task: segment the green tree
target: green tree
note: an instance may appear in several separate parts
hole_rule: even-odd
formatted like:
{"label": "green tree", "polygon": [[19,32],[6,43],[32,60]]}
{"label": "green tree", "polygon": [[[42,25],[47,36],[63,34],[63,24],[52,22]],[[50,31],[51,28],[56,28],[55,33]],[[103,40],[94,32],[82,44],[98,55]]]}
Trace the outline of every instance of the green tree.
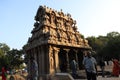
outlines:
{"label": "green tree", "polygon": [[109,39],[112,39],[118,36],[120,36],[120,33],[113,31],[114,32],[109,32],[107,35],[108,40]]}
{"label": "green tree", "polygon": [[4,43],[0,43],[0,68],[1,70],[2,66],[7,66],[9,63],[6,56],[7,53],[10,49],[8,45]]}
{"label": "green tree", "polygon": [[120,33],[116,32],[111,32],[107,34],[107,36],[108,40],[109,40],[107,44],[103,50],[105,53],[104,52],[105,56],[106,56],[110,58],[110,59],[113,58],[118,58],[119,60],[120,56],[120,48],[119,50],[120,46]]}
{"label": "green tree", "polygon": [[10,50],[9,46],[4,43],[0,43],[0,57],[1,57],[5,56],[8,51]]}
{"label": "green tree", "polygon": [[111,32],[109,33],[105,36],[93,37],[95,36],[89,37],[87,39],[89,44],[92,48],[95,52],[96,51],[98,57],[101,58],[102,57],[106,60],[110,60],[112,58],[118,58],[119,60],[120,56],[120,48],[119,50],[120,46],[120,33],[116,32]]}
{"label": "green tree", "polygon": [[23,63],[24,59],[22,58],[23,54],[23,50],[22,50],[13,49],[9,51],[6,56],[7,56],[7,57],[9,61],[9,66],[13,68],[20,68],[20,65]]}
{"label": "green tree", "polygon": [[104,37],[101,36],[97,38],[97,37],[92,36],[92,37],[85,38],[88,40],[88,44],[91,46],[94,51],[98,53],[102,48],[104,45],[104,41],[103,43]]}

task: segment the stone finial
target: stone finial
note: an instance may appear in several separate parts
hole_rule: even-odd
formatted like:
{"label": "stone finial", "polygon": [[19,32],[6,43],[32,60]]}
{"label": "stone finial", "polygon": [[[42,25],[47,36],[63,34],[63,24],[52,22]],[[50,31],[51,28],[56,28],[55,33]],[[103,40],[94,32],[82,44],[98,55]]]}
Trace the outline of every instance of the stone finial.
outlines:
{"label": "stone finial", "polygon": [[75,21],[74,19],[73,24],[76,25],[76,20]]}
{"label": "stone finial", "polygon": [[69,13],[66,14],[68,15],[66,16],[71,17],[71,14]]}
{"label": "stone finial", "polygon": [[62,8],[60,11],[62,12]]}
{"label": "stone finial", "polygon": [[44,8],[46,8],[46,5],[44,5]]}

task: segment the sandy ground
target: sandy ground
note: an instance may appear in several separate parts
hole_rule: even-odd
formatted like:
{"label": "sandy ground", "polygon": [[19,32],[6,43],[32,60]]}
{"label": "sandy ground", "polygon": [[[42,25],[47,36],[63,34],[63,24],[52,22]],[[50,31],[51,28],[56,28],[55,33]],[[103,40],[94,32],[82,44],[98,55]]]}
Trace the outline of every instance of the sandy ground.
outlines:
{"label": "sandy ground", "polygon": [[[120,80],[120,76],[118,77],[112,77],[111,75],[107,75],[104,77],[103,78],[100,74],[97,78],[97,80]],[[25,80],[25,77],[24,76],[28,75],[26,74],[21,74],[23,75],[16,74],[15,77],[20,77],[18,78],[23,77],[19,80]],[[112,71],[112,65],[108,65],[110,66],[105,66],[105,71],[113,72]],[[80,71],[79,74],[85,76],[85,71],[83,70],[84,71]],[[7,80],[9,80],[10,76],[9,74],[7,77]],[[88,80],[86,79],[74,79],[77,80]],[[100,71],[100,67],[98,65],[98,71]],[[2,80],[1,77],[0,75],[0,80]]]}
{"label": "sandy ground", "polygon": [[[110,75],[106,75],[105,77],[102,77],[100,74],[97,78],[97,80],[120,80],[120,74],[119,77],[114,77]],[[108,71],[112,73],[112,67],[114,66],[110,65],[109,66],[105,66],[105,71]],[[74,79],[77,80],[88,80],[86,79]],[[98,71],[100,71],[100,67],[98,65]]]}

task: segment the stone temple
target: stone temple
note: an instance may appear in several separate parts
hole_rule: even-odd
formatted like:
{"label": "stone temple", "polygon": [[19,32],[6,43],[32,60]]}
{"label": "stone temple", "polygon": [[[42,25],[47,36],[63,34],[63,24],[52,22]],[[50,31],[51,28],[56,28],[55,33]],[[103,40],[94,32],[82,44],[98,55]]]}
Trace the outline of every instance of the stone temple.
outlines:
{"label": "stone temple", "polygon": [[24,47],[24,49],[28,57],[29,57],[33,56],[36,60],[38,64],[39,70],[39,78],[42,78],[43,80],[47,80],[48,77],[55,74],[56,73],[60,73],[65,72],[69,73],[71,71],[70,68],[70,63],[73,56],[76,60],[78,64],[78,70],[82,69],[82,64],[83,56],[84,52],[91,49],[92,48],[88,45],[88,41],[83,38],[81,34],[77,31],[76,21],[72,19],[71,15],[69,14],[64,14],[61,9],[61,11],[57,11],[53,9],[49,8],[45,6],[40,6],[37,11],[35,18],[35,20],[34,27],[31,33],[32,33],[32,35],[28,40],[27,44]]}

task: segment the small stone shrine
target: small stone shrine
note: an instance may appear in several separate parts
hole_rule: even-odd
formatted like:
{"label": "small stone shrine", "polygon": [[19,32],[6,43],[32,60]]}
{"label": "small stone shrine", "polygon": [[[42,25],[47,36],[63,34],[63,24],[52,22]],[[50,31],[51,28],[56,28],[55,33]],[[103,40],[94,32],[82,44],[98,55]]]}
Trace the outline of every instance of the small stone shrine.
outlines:
{"label": "small stone shrine", "polygon": [[35,20],[34,27],[31,33],[32,33],[32,35],[29,39],[27,44],[24,47],[24,49],[28,57],[29,57],[33,56],[36,60],[38,64],[39,70],[39,79],[41,78],[44,80],[45,80],[50,76],[60,72],[70,72],[70,63],[72,58],[74,57],[78,63],[78,70],[82,68],[82,65],[83,55],[86,50],[90,50],[92,48],[88,45],[88,41],[81,37],[83,36],[77,31],[76,21],[72,19],[71,15],[69,14],[64,14],[61,9],[61,11],[56,11],[52,9],[45,6],[40,6],[35,17]]}

